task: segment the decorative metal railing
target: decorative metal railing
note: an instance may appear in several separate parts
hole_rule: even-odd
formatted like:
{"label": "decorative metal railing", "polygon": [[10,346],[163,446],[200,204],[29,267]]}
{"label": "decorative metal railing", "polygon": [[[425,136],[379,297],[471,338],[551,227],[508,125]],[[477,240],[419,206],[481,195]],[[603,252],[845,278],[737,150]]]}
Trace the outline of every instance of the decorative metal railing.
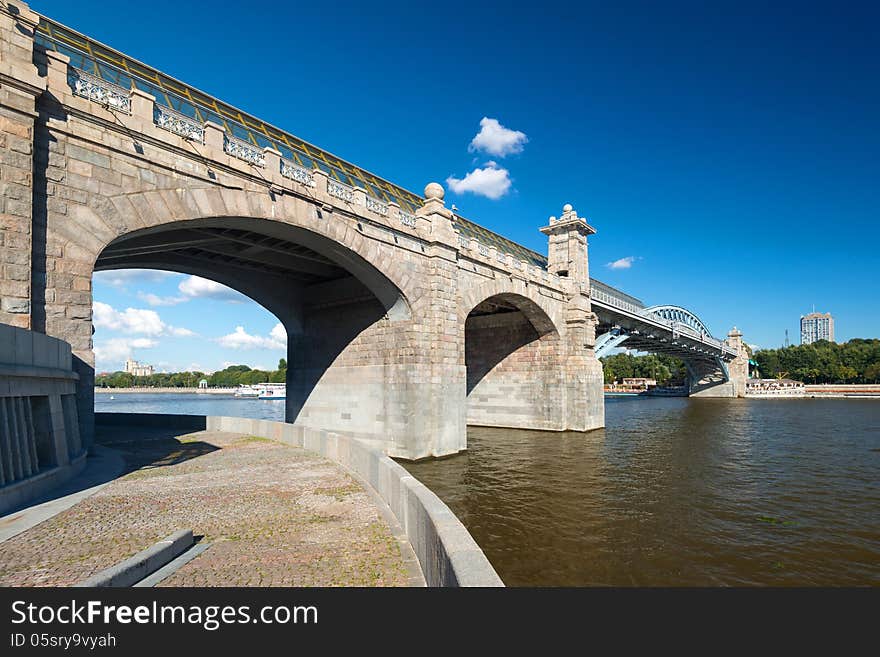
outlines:
{"label": "decorative metal railing", "polygon": [[389,207],[387,203],[368,195],[365,203],[366,209],[375,213],[385,216],[387,216]]}
{"label": "decorative metal railing", "polygon": [[74,94],[99,103],[107,107],[131,114],[131,100],[129,90],[75,68],[70,67],[70,79]]}
{"label": "decorative metal railing", "polygon": [[245,141],[226,134],[224,137],[224,150],[227,154],[250,163],[252,165],[261,167],[265,166],[265,156],[262,150],[257,148]]}
{"label": "decorative metal railing", "polygon": [[328,194],[335,197],[350,203],[354,202],[354,188],[350,186],[332,179],[328,178],[327,185]]}
{"label": "decorative metal railing", "polygon": [[641,307],[619,298],[604,291],[593,287],[591,291],[591,298],[608,304],[620,309],[636,314],[640,314],[643,308]]}
{"label": "decorative metal railing", "polygon": [[313,172],[307,169],[285,159],[281,159],[280,166],[281,175],[286,178],[293,180],[303,185],[310,187],[315,187],[316,185]]}
{"label": "decorative metal railing", "polygon": [[416,216],[403,210],[399,210],[399,219],[400,223],[404,225],[412,228],[416,228],[417,224]]}
{"label": "decorative metal railing", "polygon": [[203,143],[205,131],[204,126],[200,124],[191,118],[168,108],[163,107],[159,105],[155,105],[154,116],[154,121],[157,126],[180,136],[186,139]]}

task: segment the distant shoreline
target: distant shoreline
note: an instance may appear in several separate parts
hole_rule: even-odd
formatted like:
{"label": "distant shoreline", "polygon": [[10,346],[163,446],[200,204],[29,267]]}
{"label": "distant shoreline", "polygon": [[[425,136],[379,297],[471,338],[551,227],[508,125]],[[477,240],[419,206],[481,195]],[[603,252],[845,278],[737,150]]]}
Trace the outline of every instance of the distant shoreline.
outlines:
{"label": "distant shoreline", "polygon": [[95,394],[133,394],[137,393],[164,394],[232,394],[237,390],[233,387],[227,388],[201,388],[183,387],[179,388],[171,387],[145,387],[123,388],[95,387]]}

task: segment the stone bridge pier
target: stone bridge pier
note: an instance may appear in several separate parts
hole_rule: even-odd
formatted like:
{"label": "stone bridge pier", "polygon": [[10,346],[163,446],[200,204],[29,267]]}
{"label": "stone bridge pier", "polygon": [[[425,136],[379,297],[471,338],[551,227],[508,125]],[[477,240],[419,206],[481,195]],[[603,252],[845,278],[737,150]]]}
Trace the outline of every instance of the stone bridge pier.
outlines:
{"label": "stone bridge pier", "polygon": [[736,358],[727,363],[702,361],[696,362],[685,361],[688,370],[689,378],[688,384],[690,396],[703,397],[735,398],[745,396],[746,384],[749,374],[749,355],[742,338],[742,332],[734,326],[724,341],[726,345],[737,352]]}
{"label": "stone bridge pier", "polygon": [[93,433],[94,375],[92,273],[125,268],[153,268],[207,277],[242,292],[276,315],[288,331],[287,421],[370,440],[392,456],[412,459],[456,453],[466,448],[467,424],[563,431],[587,431],[604,425],[601,367],[594,353],[596,317],[591,308],[587,237],[594,230],[568,206],[542,230],[549,238],[549,256],[535,253],[448,210],[441,185],[428,184],[423,195],[414,194],[144,65],[32,12],[23,2],[0,2],[0,259],[0,322],[68,341],[73,351],[80,435],[87,446]]}

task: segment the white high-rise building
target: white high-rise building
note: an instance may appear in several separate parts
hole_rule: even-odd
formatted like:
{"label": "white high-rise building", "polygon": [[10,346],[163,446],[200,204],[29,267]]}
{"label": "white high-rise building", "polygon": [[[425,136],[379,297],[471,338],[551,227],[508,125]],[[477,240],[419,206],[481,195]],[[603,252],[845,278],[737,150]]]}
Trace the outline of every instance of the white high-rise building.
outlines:
{"label": "white high-rise building", "polygon": [[149,376],[153,374],[154,370],[153,366],[145,364],[140,364],[139,362],[132,359],[127,359],[125,362],[124,371],[133,375],[134,376]]}
{"label": "white high-rise building", "polygon": [[801,344],[810,344],[819,340],[834,341],[834,320],[830,313],[822,313],[813,312],[800,318],[801,340]]}

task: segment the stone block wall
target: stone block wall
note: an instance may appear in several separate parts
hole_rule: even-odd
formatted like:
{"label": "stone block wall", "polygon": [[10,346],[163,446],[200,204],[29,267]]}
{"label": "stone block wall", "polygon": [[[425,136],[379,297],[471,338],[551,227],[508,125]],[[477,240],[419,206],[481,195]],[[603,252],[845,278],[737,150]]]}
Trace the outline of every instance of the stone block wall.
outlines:
{"label": "stone block wall", "polygon": [[0,322],[22,328],[31,328],[32,225],[34,184],[34,126],[36,115],[35,103],[42,83],[32,62],[32,34],[38,17],[26,8],[17,14],[0,12],[0,92],[0,270]]}
{"label": "stone block wall", "polygon": [[539,336],[535,328],[521,311],[491,315],[468,317],[465,330],[465,346],[467,370],[467,423],[473,425],[511,427],[528,429],[557,430],[564,427],[561,388],[562,382],[561,341],[559,335],[554,332]]}

